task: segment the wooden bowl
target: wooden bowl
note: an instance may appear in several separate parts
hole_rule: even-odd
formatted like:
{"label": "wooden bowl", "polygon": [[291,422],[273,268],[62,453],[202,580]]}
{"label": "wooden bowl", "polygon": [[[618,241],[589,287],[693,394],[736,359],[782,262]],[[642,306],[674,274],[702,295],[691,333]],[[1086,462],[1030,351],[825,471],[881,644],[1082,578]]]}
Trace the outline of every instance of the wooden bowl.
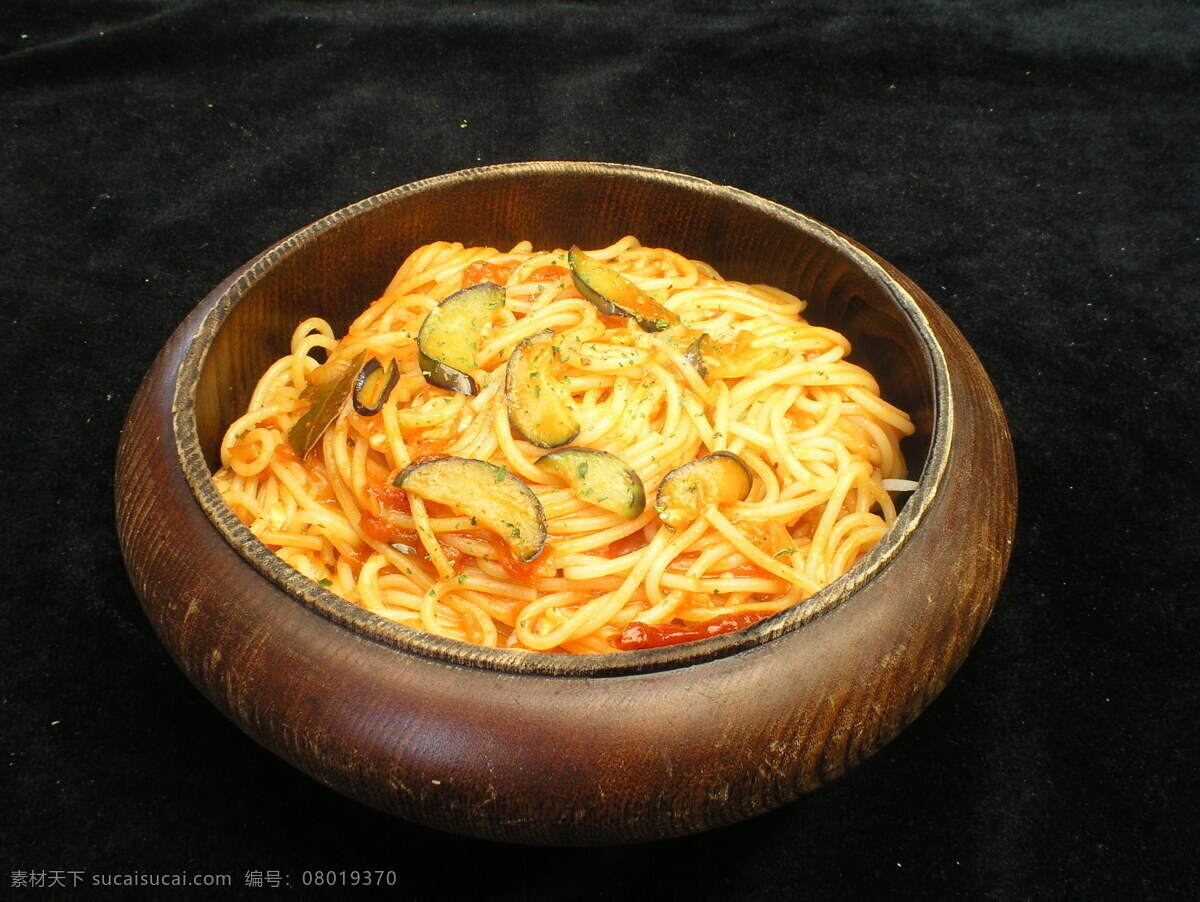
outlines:
{"label": "wooden bowl", "polygon": [[[1015,477],[1011,441],[994,389],[962,334],[921,290],[876,255],[824,225],[753,195],[683,175],[612,164],[545,162],[493,166],[415,182],[344,208],[287,238],[227,278],[191,314],[161,351],[137,394],[121,437],[116,482],[118,526],[128,571],[154,628],[180,667],[210,700],[254,739],[322,782],[367,804],[437,828],[493,839],[546,844],[601,844],[659,839],[727,824],[782,805],[834,778],[890,740],[934,698],[963,661],[991,611],[1009,556],[1015,517]],[[411,631],[351,605],[292,571],[255,539],[217,495],[210,476],[222,430],[243,410],[258,375],[284,352],[296,322],[318,313],[340,330],[381,291],[409,250],[436,238],[505,247],[527,238],[537,247],[602,246],[625,234],[710,262],[727,278],[774,284],[808,299],[807,318],[847,333],[857,361],[875,372],[887,398],[913,414],[918,431],[904,449],[920,484],[881,543],[849,573],[811,601],[741,632],[672,648],[593,657],[527,654],[472,646]]]}

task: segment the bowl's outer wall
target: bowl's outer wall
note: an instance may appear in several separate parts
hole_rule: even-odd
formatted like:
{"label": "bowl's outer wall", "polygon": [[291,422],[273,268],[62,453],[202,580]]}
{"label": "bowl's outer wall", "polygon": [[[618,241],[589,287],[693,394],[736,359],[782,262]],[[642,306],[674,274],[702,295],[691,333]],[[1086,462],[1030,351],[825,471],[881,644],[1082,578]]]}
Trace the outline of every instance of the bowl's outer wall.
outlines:
{"label": "bowl's outer wall", "polygon": [[[833,778],[890,740],[934,698],[964,659],[991,611],[1008,560],[1015,518],[1015,472],[1007,427],[991,383],[961,334],[920,290],[889,267],[927,316],[948,361],[954,439],[946,469],[925,517],[884,571],[837,607],[802,628],[725,658],[652,673],[596,678],[501,673],[422,657],[356,635],[305,607],[253,569],[218,533],[191,493],[176,453],[172,406],[181,364],[206,313],[239,277],[233,276],[190,316],[159,355],[134,401],[122,436],[117,473],[118,524],[129,573],[153,626],[179,665],[208,698],[260,743],[329,785],[363,802],[434,827],[496,839],[536,843],[591,844],[647,840],[699,831],[774,808]],[[597,246],[629,232],[715,263],[730,277],[766,281],[778,270],[803,273],[807,286],[780,279],[790,289],[836,301],[812,309],[872,304],[879,289],[856,282],[844,258],[762,211],[704,203],[713,186],[660,194],[653,181],[593,166],[563,182],[552,170],[490,176],[471,188],[470,201],[432,191],[414,207],[402,192],[368,208],[295,253],[274,252],[261,313],[232,316],[211,354],[230,356],[205,374],[196,412],[201,419],[245,403],[246,385],[282,350],[296,321],[284,299],[295,294],[345,298],[345,317],[373,298],[411,246],[439,237],[501,245],[528,236],[537,244],[562,244],[560,204],[572,204],[575,218],[597,223],[576,241]],[[523,215],[496,200],[522,180],[535,190]],[[765,265],[766,275],[738,270],[739,249]],[[332,237],[337,233],[371,248],[360,256]],[[222,341],[256,346],[242,356],[219,348]],[[928,388],[909,393],[910,406],[930,405]],[[279,341],[267,352],[256,349],[264,333]],[[560,225],[536,232],[537,217]],[[238,342],[232,324],[256,341]]]}

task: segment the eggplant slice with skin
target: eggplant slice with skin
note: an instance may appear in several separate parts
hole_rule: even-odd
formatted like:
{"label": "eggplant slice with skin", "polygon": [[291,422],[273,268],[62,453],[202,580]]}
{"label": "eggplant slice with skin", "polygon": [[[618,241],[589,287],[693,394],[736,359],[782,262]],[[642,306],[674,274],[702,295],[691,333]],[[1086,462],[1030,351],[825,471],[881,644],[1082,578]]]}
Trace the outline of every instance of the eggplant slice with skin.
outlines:
{"label": "eggplant slice with skin", "polygon": [[618,457],[607,452],[584,448],[575,448],[556,451],[537,459],[535,465],[560,477],[567,483],[576,497],[628,519],[636,519],[644,511],[646,500],[644,485],[636,472]]}
{"label": "eggplant slice with skin", "polygon": [[661,521],[672,530],[685,527],[694,522],[711,505],[743,500],[749,495],[752,484],[752,476],[748,465],[738,456],[730,452],[721,451],[681,466],[669,472],[661,482],[657,491],[655,508]]}
{"label": "eggplant slice with skin", "polygon": [[425,500],[446,505],[462,516],[472,517],[480,527],[496,533],[506,542],[515,557],[524,562],[531,561],[541,553],[548,535],[544,510],[532,490],[507,469],[476,459],[449,457],[410,465],[402,470],[394,481],[395,485]]}
{"label": "eggplant slice with skin", "polygon": [[539,447],[547,449],[558,448],[571,443],[580,433],[580,426],[573,413],[566,388],[552,373],[555,361],[554,332],[548,329],[523,340],[517,345],[506,365],[505,387],[506,405],[511,426],[520,437]]}
{"label": "eggplant slice with skin", "polygon": [[493,283],[482,283],[458,291],[441,301],[427,316],[418,333],[418,363],[426,381],[435,386],[471,396],[477,393],[478,387],[470,374],[477,366],[479,350],[482,344],[482,330],[491,321],[494,311],[504,306],[506,297],[504,288]]}
{"label": "eggplant slice with skin", "polygon": [[643,330],[649,332],[661,331],[676,325],[680,322],[679,317],[643,292],[629,279],[584,253],[576,245],[569,250],[568,260],[574,284],[582,296],[603,314],[634,319]]}
{"label": "eggplant slice with skin", "polygon": [[360,416],[369,417],[378,414],[398,381],[399,369],[397,361],[393,359],[386,371],[378,359],[372,357],[362,368],[355,380],[352,395],[352,402],[355,410]]}

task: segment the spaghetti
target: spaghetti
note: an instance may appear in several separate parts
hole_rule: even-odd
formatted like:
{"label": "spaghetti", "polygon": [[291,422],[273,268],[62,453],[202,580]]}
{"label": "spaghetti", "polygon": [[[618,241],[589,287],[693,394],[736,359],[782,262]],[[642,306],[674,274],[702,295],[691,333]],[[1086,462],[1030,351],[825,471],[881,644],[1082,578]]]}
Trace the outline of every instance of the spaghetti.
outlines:
{"label": "spaghetti", "polygon": [[237,516],[285,562],[336,594],[382,617],[437,635],[479,644],[544,652],[601,653],[682,642],[742,627],[803,601],[854,565],[880,538],[897,514],[891,492],[910,488],[898,440],[914,430],[908,416],[882,399],[874,377],[845,359],[851,348],[844,335],[803,321],[804,301],[775,288],[724,281],[710,266],[627,237],[598,251],[536,251],[525,241],[507,252],[440,241],[414,250],[383,293],[339,338],[323,318],[303,320],[292,334],[290,353],[269,367],[221,444],[216,486]]}

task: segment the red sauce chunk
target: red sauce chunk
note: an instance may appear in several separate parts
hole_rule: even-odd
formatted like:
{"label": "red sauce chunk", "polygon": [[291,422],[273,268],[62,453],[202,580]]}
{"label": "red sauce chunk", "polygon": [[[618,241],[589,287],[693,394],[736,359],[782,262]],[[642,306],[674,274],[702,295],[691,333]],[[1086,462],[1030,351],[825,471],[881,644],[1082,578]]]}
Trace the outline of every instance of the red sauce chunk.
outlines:
{"label": "red sauce chunk", "polygon": [[672,623],[657,625],[644,624],[636,621],[630,624],[623,633],[611,640],[612,645],[622,651],[659,648],[716,636],[742,629],[769,617],[776,612],[762,611],[748,611],[723,616],[690,626]]}
{"label": "red sauce chunk", "polygon": [[501,286],[505,285],[521,261],[512,261],[502,264],[479,261],[467,266],[463,272],[463,288],[490,282]]}
{"label": "red sauce chunk", "polygon": [[298,463],[300,459],[290,444],[281,443],[276,445],[274,456],[281,461],[287,463]]}
{"label": "red sauce chunk", "polygon": [[646,547],[649,543],[642,530],[638,530],[631,534],[616,540],[602,551],[603,555],[611,559],[621,557]]}
{"label": "red sauce chunk", "polygon": [[411,513],[407,493],[395,486],[377,483],[371,483],[364,487],[370,509],[363,510],[359,525],[365,533],[375,540],[388,544],[403,544],[415,548],[420,546],[416,531],[399,525],[396,521],[394,515]]}
{"label": "red sauce chunk", "polygon": [[393,485],[370,483],[365,488],[365,493],[375,506],[373,513],[378,516],[385,516],[389,511],[406,514],[411,512],[408,496],[405,491]]}
{"label": "red sauce chunk", "polygon": [[375,517],[371,513],[363,511],[360,521],[361,530],[375,540],[388,544],[402,544],[419,549],[420,545],[418,534],[413,530],[399,527],[383,517]]}
{"label": "red sauce chunk", "polygon": [[568,268],[556,265],[542,266],[529,277],[528,281],[535,282],[550,282],[570,275],[570,271]]}
{"label": "red sauce chunk", "polygon": [[536,557],[526,563],[516,558],[507,544],[502,540],[493,544],[497,557],[497,561],[509,576],[515,579],[530,581],[534,579],[537,567],[552,553],[552,546],[547,542]]}
{"label": "red sauce chunk", "polygon": [[446,556],[452,568],[455,573],[460,573],[463,569],[466,563],[471,559],[470,555],[454,547],[439,541],[438,544],[442,551]]}

